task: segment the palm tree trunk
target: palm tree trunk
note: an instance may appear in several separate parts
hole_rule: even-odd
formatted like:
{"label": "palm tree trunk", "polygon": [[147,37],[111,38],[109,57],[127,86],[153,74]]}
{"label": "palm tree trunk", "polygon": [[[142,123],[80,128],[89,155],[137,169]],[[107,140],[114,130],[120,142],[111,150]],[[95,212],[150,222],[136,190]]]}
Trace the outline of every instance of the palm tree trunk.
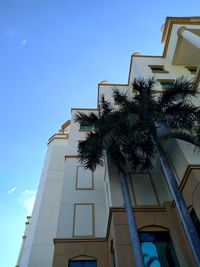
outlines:
{"label": "palm tree trunk", "polygon": [[136,265],[136,267],[144,267],[143,255],[142,254],[140,242],[138,232],[136,223],[133,211],[127,182],[125,174],[120,170],[119,171],[119,176],[121,188],[123,194],[125,209],[127,216],[129,230],[131,242],[132,244],[133,253]]}
{"label": "palm tree trunk", "polygon": [[168,159],[167,158],[164,150],[157,136],[157,134],[153,134],[153,137],[157,147],[159,154],[161,165],[167,181],[168,185],[177,208],[187,237],[197,265],[196,266],[200,267],[200,240],[197,233],[188,210],[181,192],[176,180],[176,178],[174,174]]}

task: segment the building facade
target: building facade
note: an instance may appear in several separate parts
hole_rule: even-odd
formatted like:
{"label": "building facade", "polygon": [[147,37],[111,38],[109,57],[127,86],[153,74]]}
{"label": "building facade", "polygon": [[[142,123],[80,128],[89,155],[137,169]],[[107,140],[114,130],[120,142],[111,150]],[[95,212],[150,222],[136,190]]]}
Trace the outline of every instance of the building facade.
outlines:
{"label": "building facade", "polygon": [[[86,170],[80,165],[78,155],[78,143],[84,140],[86,132],[90,131],[87,125],[80,125],[74,121],[74,117],[77,112],[98,113],[98,104],[99,98],[103,93],[106,99],[115,105],[112,93],[114,88],[132,93],[131,84],[136,77],[148,78],[155,74],[158,81],[155,91],[161,91],[183,74],[188,79],[194,79],[194,89],[197,89],[200,81],[200,17],[189,17],[185,18],[167,17],[162,29],[162,42],[164,46],[163,56],[151,56],[134,53],[131,57],[130,69],[127,84],[111,84],[107,81],[102,81],[98,86],[97,108],[91,109],[71,108],[71,119],[62,125],[59,131],[49,139],[47,152],[42,172],[32,216],[27,218],[26,227],[17,264],[18,267],[123,267],[134,267],[134,262],[123,201],[118,178],[118,172],[114,166],[98,168],[93,172]],[[151,172],[143,173],[129,173],[128,182],[134,212],[141,241],[142,249],[146,266],[187,267],[196,266],[175,205],[168,189],[159,161],[155,159],[155,163]],[[165,149],[172,166],[181,190],[197,230],[200,232],[200,155],[194,151],[193,146],[183,141],[173,140],[165,144]],[[200,99],[195,97],[196,104],[200,105]]]}

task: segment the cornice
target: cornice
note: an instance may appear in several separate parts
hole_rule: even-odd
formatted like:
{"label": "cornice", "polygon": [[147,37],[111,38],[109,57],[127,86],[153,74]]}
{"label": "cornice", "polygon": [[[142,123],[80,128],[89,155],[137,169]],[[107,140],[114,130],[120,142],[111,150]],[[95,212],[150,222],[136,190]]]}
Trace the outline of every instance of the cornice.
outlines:
{"label": "cornice", "polygon": [[55,134],[49,138],[47,145],[48,145],[54,140],[68,139],[69,135],[67,134],[59,133],[57,133]]}

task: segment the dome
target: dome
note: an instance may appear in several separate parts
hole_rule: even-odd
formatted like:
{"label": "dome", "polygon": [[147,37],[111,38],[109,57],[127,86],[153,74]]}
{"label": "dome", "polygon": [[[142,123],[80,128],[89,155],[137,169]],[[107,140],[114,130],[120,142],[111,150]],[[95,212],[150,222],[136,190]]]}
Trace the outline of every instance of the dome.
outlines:
{"label": "dome", "polygon": [[101,84],[109,84],[109,81],[105,80],[104,80],[99,83]]}
{"label": "dome", "polygon": [[132,56],[136,55],[140,55],[142,54],[138,52],[134,52],[132,55]]}

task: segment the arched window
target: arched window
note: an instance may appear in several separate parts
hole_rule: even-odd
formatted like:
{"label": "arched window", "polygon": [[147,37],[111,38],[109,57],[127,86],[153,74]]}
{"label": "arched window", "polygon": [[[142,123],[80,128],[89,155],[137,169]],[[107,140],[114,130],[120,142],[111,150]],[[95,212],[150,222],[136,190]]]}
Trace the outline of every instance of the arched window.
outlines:
{"label": "arched window", "polygon": [[180,267],[176,256],[175,251],[168,232],[164,231],[156,231],[158,232],[150,231],[145,231],[139,233],[141,244],[142,251],[144,259],[145,266],[152,267],[159,267],[163,266],[168,267]]}
{"label": "arched window", "polygon": [[68,267],[97,267],[97,263],[96,260],[70,260],[69,263]]}

